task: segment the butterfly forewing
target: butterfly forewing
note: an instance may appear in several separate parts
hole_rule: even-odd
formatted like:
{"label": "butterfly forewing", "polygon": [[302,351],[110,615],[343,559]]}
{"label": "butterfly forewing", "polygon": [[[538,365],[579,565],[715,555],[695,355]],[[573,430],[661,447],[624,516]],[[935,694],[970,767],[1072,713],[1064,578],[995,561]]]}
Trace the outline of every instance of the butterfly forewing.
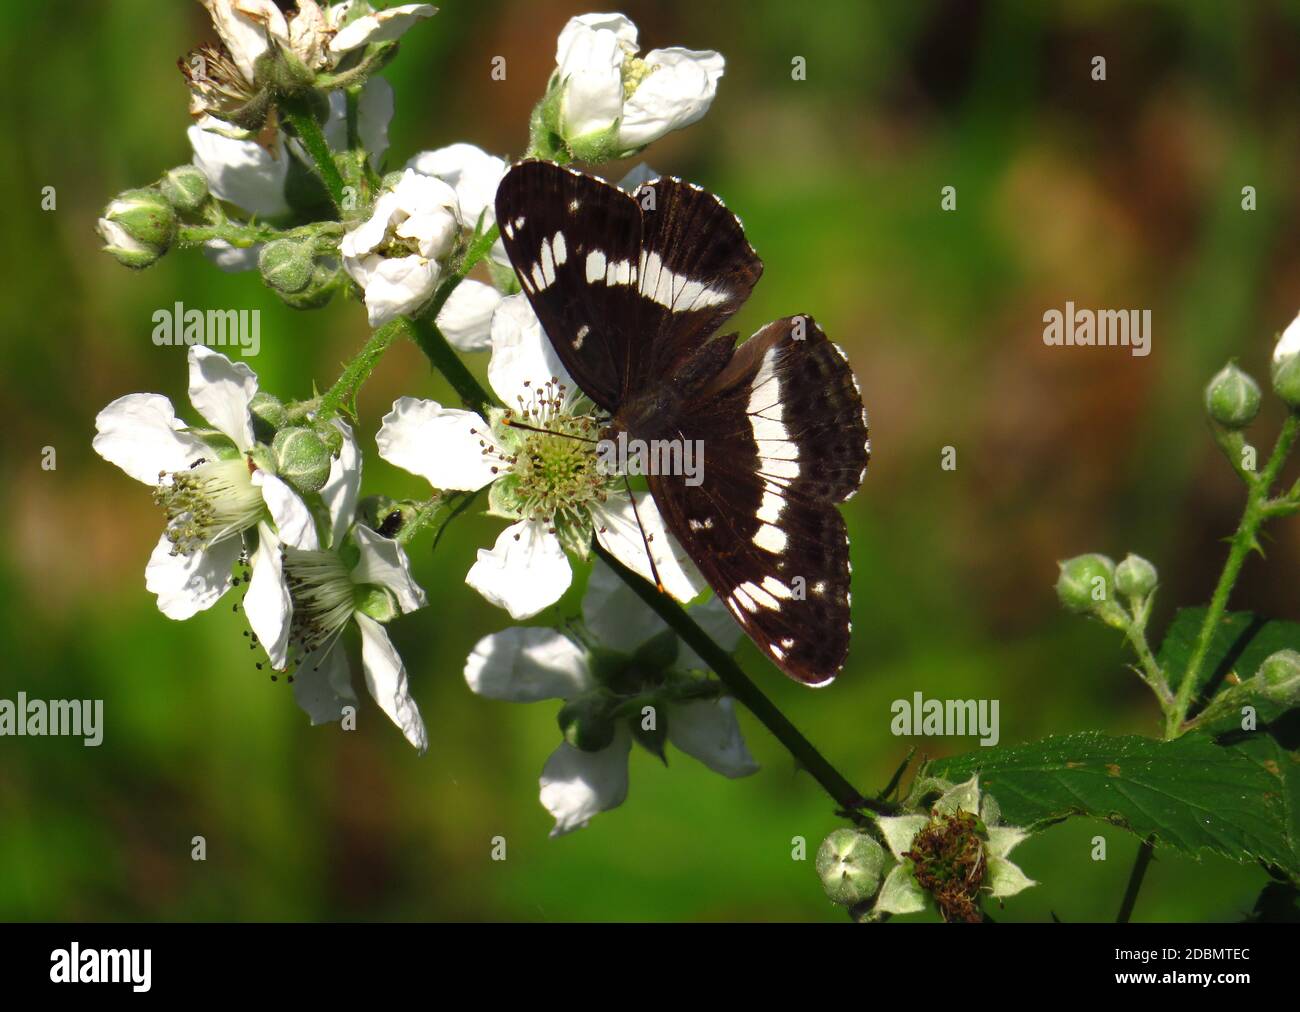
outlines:
{"label": "butterfly forewing", "polygon": [[579,386],[634,438],[696,439],[703,452],[702,480],[693,484],[680,474],[651,475],[649,486],[666,524],[751,639],[788,675],[808,684],[825,684],[842,668],[849,642],[849,560],[845,526],[835,506],[858,489],[867,463],[867,427],[860,394],[844,355],[808,317],[791,317],[768,325],[739,347],[718,329],[746,300],[763,269],[736,219],[715,196],[676,179],[654,179],[629,195],[606,183],[545,162],[522,162],[506,174],[497,195],[497,215],[511,263],[561,360]]}

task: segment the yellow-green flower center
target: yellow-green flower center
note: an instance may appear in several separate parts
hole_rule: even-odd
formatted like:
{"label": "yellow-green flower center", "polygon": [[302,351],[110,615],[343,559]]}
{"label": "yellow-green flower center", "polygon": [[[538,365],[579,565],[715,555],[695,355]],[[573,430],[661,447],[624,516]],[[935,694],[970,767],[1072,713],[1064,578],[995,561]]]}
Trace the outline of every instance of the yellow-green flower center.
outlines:
{"label": "yellow-green flower center", "polygon": [[160,482],[154,493],[154,500],[167,514],[167,536],[173,546],[171,554],[182,555],[204,550],[229,537],[235,536],[252,527],[265,515],[261,490],[252,485],[248,461],[242,456],[229,460],[199,460],[186,471],[159,474]]}

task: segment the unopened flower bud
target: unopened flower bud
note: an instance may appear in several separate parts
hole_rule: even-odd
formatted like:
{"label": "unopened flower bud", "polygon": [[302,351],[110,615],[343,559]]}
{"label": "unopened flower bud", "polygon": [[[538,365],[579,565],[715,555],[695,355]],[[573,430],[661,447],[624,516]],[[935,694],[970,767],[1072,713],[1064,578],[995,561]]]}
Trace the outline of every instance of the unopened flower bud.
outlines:
{"label": "unopened flower bud", "polygon": [[1284,649],[1271,655],[1262,662],[1256,676],[1260,693],[1274,701],[1292,707],[1300,702],[1300,653],[1290,649]]}
{"label": "unopened flower bud", "polygon": [[1284,330],[1273,352],[1271,371],[1272,386],[1275,393],[1292,409],[1300,409],[1300,316]]}
{"label": "unopened flower bud", "polygon": [[272,441],[276,432],[288,423],[288,414],[282,402],[276,397],[268,392],[259,390],[249,403],[249,410],[252,417],[255,438],[260,442],[268,443]]}
{"label": "unopened flower bud", "polygon": [[330,473],[331,454],[319,435],[310,427],[292,427],[277,431],[271,448],[276,461],[278,475],[300,492],[309,493],[319,491],[324,485]]}
{"label": "unopened flower bud", "polygon": [[268,242],[261,250],[258,261],[260,274],[268,286],[282,294],[291,294],[301,292],[311,281],[314,269],[312,242],[289,238]]}
{"label": "unopened flower bud", "polygon": [[592,693],[567,702],[558,715],[558,723],[566,742],[573,747],[586,752],[599,751],[609,746],[613,741],[616,729],[615,719],[609,712],[609,697],[599,693]]}
{"label": "unopened flower bud", "polygon": [[1151,562],[1130,552],[1124,560],[1119,563],[1114,572],[1114,581],[1116,589],[1127,598],[1142,599],[1149,595],[1156,587],[1158,580],[1157,570]]}
{"label": "unopened flower bud", "polygon": [[192,212],[202,206],[209,196],[209,188],[207,178],[201,170],[193,165],[184,165],[168,170],[160,184],[160,190],[164,198],[179,211]]}
{"label": "unopened flower bud", "polygon": [[1248,426],[1254,419],[1259,411],[1261,400],[1260,388],[1253,378],[1230,362],[1207,385],[1205,393],[1206,410],[1213,420],[1226,428],[1239,429]]}
{"label": "unopened flower bud", "polygon": [[331,259],[315,261],[308,281],[303,288],[293,293],[279,292],[281,300],[291,308],[301,310],[317,309],[326,305],[340,287],[343,278],[337,262]]}
{"label": "unopened flower bud", "polygon": [[816,857],[816,869],[827,895],[834,903],[850,906],[870,899],[878,892],[887,858],[884,850],[878,842],[868,835],[848,828],[834,830],[823,842]]}
{"label": "unopened flower bud", "polygon": [[1060,573],[1056,586],[1058,597],[1064,607],[1073,612],[1080,613],[1096,612],[1113,597],[1115,566],[1112,560],[1104,555],[1094,553],[1075,557],[1060,563]]}
{"label": "unopened flower bud", "polygon": [[150,266],[166,253],[175,238],[176,226],[175,211],[160,192],[148,189],[125,191],[110,203],[98,223],[98,229],[106,244],[104,249],[125,266],[138,269]]}
{"label": "unopened flower bud", "polygon": [[338,426],[329,421],[316,421],[313,426],[315,431],[327,448],[332,458],[336,457],[342,448],[343,436]]}

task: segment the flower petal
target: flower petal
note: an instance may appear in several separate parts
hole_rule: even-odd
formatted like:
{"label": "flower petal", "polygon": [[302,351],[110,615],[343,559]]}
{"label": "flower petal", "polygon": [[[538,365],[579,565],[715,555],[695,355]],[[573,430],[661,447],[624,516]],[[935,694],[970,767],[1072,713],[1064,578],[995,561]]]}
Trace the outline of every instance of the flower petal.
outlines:
{"label": "flower petal", "polygon": [[313,726],[342,720],[344,706],[355,706],[357,699],[351,684],[350,669],[346,653],[337,642],[326,650],[308,655],[296,669],[293,678],[293,689],[296,702],[308,715]]}
{"label": "flower petal", "polygon": [[611,495],[605,503],[591,510],[598,541],[623,564],[648,580],[654,580],[646,545],[647,537],[656,569],[666,591],[678,601],[690,601],[706,586],[698,571],[675,538],[667,531],[653,498],[649,494],[638,493],[634,509],[631,499],[625,494]]}
{"label": "flower petal", "polygon": [[410,694],[406,670],[383,625],[368,616],[357,612],[354,617],[361,632],[363,669],[368,689],[376,702],[402,732],[408,741],[422,753],[427,749],[428,742],[426,729],[417,705]]}
{"label": "flower petal", "polygon": [[582,604],[583,619],[588,629],[601,645],[620,652],[630,654],[643,644],[665,630],[667,626],[608,565],[598,558],[593,566]]}
{"label": "flower petal", "polygon": [[259,469],[251,477],[252,485],[262,488],[262,495],[271,516],[275,523],[278,540],[300,549],[317,550],[320,546],[313,516],[303,499],[289,485],[279,478]]}
{"label": "flower petal", "polygon": [[139,393],[118,398],[101,410],[95,420],[97,433],[92,442],[93,449],[107,461],[116,465],[129,476],[148,485],[158,485],[160,472],[184,471],[196,460],[210,452],[200,439],[182,430],[185,424],[176,417],[171,402],[163,395]]}
{"label": "flower petal", "polygon": [[201,0],[211,17],[218,34],[247,81],[251,83],[254,78],[254,66],[257,59],[269,49],[268,35],[287,45],[289,41],[288,26],[282,13],[272,0]]}
{"label": "flower petal", "polygon": [[258,391],[257,377],[245,363],[232,361],[224,355],[201,345],[189,348],[189,396],[192,404],[209,424],[232,439],[239,450],[246,451],[253,446],[254,440],[249,404]]}
{"label": "flower petal", "polygon": [[586,652],[567,637],[552,629],[532,627],[515,627],[480,639],[467,659],[464,670],[465,679],[472,691],[487,698],[520,702],[532,702],[555,698],[567,700],[583,693],[594,685],[587,663]]}
{"label": "flower petal", "polygon": [[226,538],[204,550],[181,555],[171,555],[172,545],[164,532],[154,549],[146,569],[146,588],[157,596],[158,609],[167,617],[182,621],[211,606],[233,585],[232,569],[241,552],[241,539],[237,537]]}
{"label": "flower petal", "polygon": [[203,172],[214,196],[260,218],[274,218],[288,214],[290,210],[285,193],[289,157],[282,140],[278,135],[271,153],[255,141],[234,139],[206,129],[199,123],[186,129],[193,152],[193,164]]}
{"label": "flower petal", "polygon": [[882,885],[873,909],[878,913],[906,914],[920,912],[926,909],[928,902],[928,896],[915,879],[909,866],[901,864],[893,868]]}
{"label": "flower petal", "polygon": [[493,314],[502,301],[502,296],[493,286],[472,280],[462,280],[452,292],[437,317],[438,327],[453,347],[465,352],[485,350],[490,347],[490,331]]}
{"label": "flower petal", "polygon": [[506,407],[516,407],[521,396],[530,400],[532,392],[554,377],[566,386],[569,392],[576,392],[576,386],[560,361],[525,295],[520,293],[502,299],[491,320],[490,335],[492,354],[488,370],[489,383]]}
{"label": "flower petal", "polygon": [[360,551],[360,557],[351,574],[355,583],[382,586],[394,595],[402,612],[409,613],[425,606],[427,602],[425,592],[415,581],[411,572],[409,560],[401,545],[359,524],[354,531],[353,538]]}
{"label": "flower petal", "polygon": [[470,491],[481,488],[498,477],[492,470],[499,462],[486,454],[480,440],[499,450],[486,424],[476,413],[460,409],[446,408],[431,400],[403,397],[395,401],[392,409],[383,419],[376,440],[379,455],[391,464],[424,478],[435,488]]}
{"label": "flower petal", "polygon": [[718,81],[724,73],[725,59],[714,51],[693,51],[680,48],[670,48],[648,52],[643,61],[653,69],[643,79],[623,105],[623,117],[619,126],[619,142],[627,148],[637,148],[647,145],[670,131],[690,125],[704,116],[716,95]]}
{"label": "flower petal", "polygon": [[539,781],[541,803],[557,820],[550,836],[555,837],[586,826],[592,816],[616,807],[626,799],[628,784],[628,755],[631,745],[631,734],[625,725],[620,724],[613,742],[606,748],[597,752],[585,752],[562,743],[547,761]]}
{"label": "flower petal", "polygon": [[574,32],[568,41],[568,47],[557,54],[558,75],[563,84],[559,112],[562,132],[566,138],[575,139],[608,129],[618,120],[623,108],[622,65],[626,54],[613,32],[584,30]]}
{"label": "flower petal", "polygon": [[[395,96],[392,86],[383,77],[371,77],[362,88],[357,101],[357,132],[363,148],[370,153],[371,166],[378,170],[390,145],[388,132],[395,110]],[[329,92],[329,116],[322,129],[328,144],[333,150],[342,151],[348,148],[347,117],[347,100],[343,90]]]}
{"label": "flower petal", "polygon": [[320,492],[321,499],[325,504],[330,517],[331,534],[330,547],[336,549],[341,546],[348,530],[354,522],[362,475],[362,461],[355,437],[349,423],[337,418],[332,422],[342,435],[340,454],[332,460],[329,475]]}
{"label": "flower petal", "polygon": [[244,612],[251,629],[266,652],[272,668],[283,671],[288,666],[288,642],[292,611],[292,599],[283,575],[280,542],[268,523],[260,523],[258,527],[258,546],[250,561],[251,575],[243,603]]}
{"label": "flower petal", "polygon": [[545,523],[537,521],[519,521],[502,531],[491,551],[479,549],[476,562],[466,576],[466,583],[478,591],[490,602],[506,609],[515,620],[530,618],[560,598],[571,583],[572,569],[557,537],[549,532]]}
{"label": "flower petal", "polygon": [[928,816],[919,815],[883,816],[877,818],[877,822],[889,848],[896,858],[903,861],[903,854],[910,849],[917,834],[929,824]]}
{"label": "flower petal", "polygon": [[749,776],[760,768],[747,748],[734,712],[734,702],[729,696],[714,700],[703,700],[673,705],[668,715],[668,738],[677,748],[695,758],[712,770],[730,778]]}
{"label": "flower petal", "polygon": [[[432,296],[442,270],[437,262],[418,255],[396,258],[371,257],[366,259],[363,269],[366,273],[364,301],[367,307],[368,321],[373,330],[399,316],[416,311]],[[350,261],[345,257],[345,264],[351,273]]]}
{"label": "flower petal", "polygon": [[395,41],[418,21],[433,16],[438,8],[428,4],[405,4],[384,9],[354,20],[337,33],[330,43],[329,50],[338,55],[369,44]]}
{"label": "flower petal", "polygon": [[455,143],[444,147],[419,153],[407,162],[407,167],[426,175],[437,177],[450,185],[456,193],[464,226],[474,228],[482,218],[485,229],[495,223],[495,197],[500,181],[508,168],[505,160],[487,153],[473,144]]}

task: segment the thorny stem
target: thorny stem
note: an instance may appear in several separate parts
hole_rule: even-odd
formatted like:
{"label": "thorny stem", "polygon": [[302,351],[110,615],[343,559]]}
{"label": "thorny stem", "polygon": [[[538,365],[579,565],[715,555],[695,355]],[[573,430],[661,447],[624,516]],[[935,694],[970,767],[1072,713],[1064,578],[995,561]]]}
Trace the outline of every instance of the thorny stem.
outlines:
{"label": "thorny stem", "polygon": [[1230,594],[1251,551],[1259,549],[1258,533],[1263,523],[1273,515],[1269,493],[1282,467],[1300,435],[1300,415],[1291,412],[1285,420],[1271,455],[1262,472],[1247,481],[1247,500],[1239,526],[1232,538],[1229,553],[1195,643],[1192,654],[1181,680],[1172,707],[1167,711],[1166,738],[1177,737],[1193,699],[1214,633],[1224,615]]}
{"label": "thorny stem", "polygon": [[352,412],[356,395],[361,386],[370,375],[384,353],[397,337],[405,332],[405,319],[399,318],[375,330],[360,351],[346,366],[336,382],[322,397],[317,408],[317,417],[323,420],[330,418],[344,410]]}
{"label": "thorny stem", "polygon": [[1154,837],[1147,837],[1140,845],[1116,919],[1116,923],[1129,923],[1145,874],[1153,856]]}

